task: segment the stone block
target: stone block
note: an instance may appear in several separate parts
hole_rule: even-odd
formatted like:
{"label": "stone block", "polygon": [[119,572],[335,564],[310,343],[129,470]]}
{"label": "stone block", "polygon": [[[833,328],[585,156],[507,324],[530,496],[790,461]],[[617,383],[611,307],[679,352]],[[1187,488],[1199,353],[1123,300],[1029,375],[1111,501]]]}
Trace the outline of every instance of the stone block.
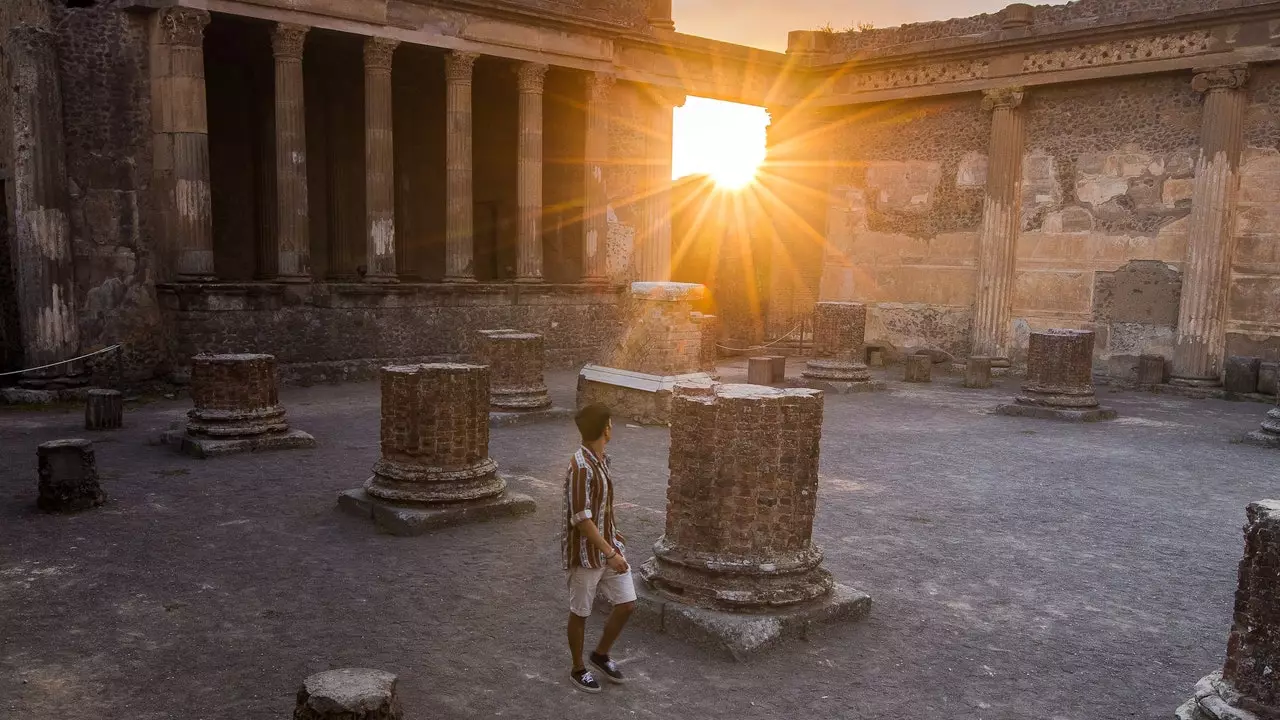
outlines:
{"label": "stone block", "polygon": [[870,367],[881,368],[885,366],[885,353],[884,349],[878,346],[868,346],[866,350],[866,362]]}
{"label": "stone block", "polygon": [[293,718],[297,720],[403,720],[403,715],[396,694],[397,676],[384,671],[358,668],[325,671],[308,677],[298,691]]}
{"label": "stone block", "polygon": [[771,376],[773,383],[780,383],[785,381],[786,377],[786,370],[787,356],[769,356],[771,363]]}
{"label": "stone block", "polygon": [[1262,362],[1259,366],[1259,370],[1257,392],[1264,394],[1275,395],[1280,394],[1280,362]]}
{"label": "stone block", "polygon": [[1260,358],[1241,356],[1230,356],[1225,362],[1223,386],[1225,391],[1232,393],[1244,394],[1257,392],[1260,366],[1261,362]]}
{"label": "stone block", "polygon": [[748,373],[747,382],[751,384],[760,385],[771,385],[774,381],[774,373],[772,357],[754,357],[748,359]]}
{"label": "stone block", "polygon": [[123,395],[119,391],[106,389],[90,389],[87,394],[85,408],[85,429],[90,430],[103,430],[118,429],[122,427],[123,405]]}
{"label": "stone block", "polygon": [[904,359],[904,381],[915,383],[931,383],[932,357],[926,354],[913,354],[907,355]]}
{"label": "stone block", "polygon": [[92,441],[82,439],[65,439],[46,442],[38,445],[38,507],[45,512],[74,512],[98,506],[105,502],[106,496],[99,483]]}
{"label": "stone block", "polygon": [[710,382],[714,380],[709,374],[700,372],[669,376],[661,376],[587,364],[580,372],[578,378],[576,404],[578,408],[598,402],[610,407],[614,417],[645,425],[665,425],[669,422],[672,392],[678,383],[697,382]]}
{"label": "stone block", "polygon": [[1165,358],[1160,355],[1149,355],[1139,355],[1137,370],[1137,381],[1139,385],[1149,386],[1163,384],[1166,378],[1166,365]]}
{"label": "stone block", "polygon": [[340,492],[337,505],[343,513],[373,521],[376,526],[389,534],[397,536],[416,536],[445,527],[530,514],[536,511],[536,502],[527,495],[505,492],[499,496],[461,504],[442,504],[438,506],[391,502],[369,495],[363,487]]}
{"label": "stone block", "polygon": [[988,388],[992,386],[991,365],[991,358],[986,356],[972,356],[968,360],[965,367],[963,385],[967,388]]}

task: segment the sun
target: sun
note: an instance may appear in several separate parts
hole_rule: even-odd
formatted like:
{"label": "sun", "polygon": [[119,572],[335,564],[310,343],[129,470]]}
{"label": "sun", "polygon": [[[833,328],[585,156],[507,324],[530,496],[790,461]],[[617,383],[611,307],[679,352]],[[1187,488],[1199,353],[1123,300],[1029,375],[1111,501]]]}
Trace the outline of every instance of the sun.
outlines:
{"label": "sun", "polygon": [[763,108],[690,96],[684,106],[675,109],[673,143],[673,179],[695,174],[707,174],[722,188],[739,189],[753,182],[765,157],[765,130],[769,117]]}

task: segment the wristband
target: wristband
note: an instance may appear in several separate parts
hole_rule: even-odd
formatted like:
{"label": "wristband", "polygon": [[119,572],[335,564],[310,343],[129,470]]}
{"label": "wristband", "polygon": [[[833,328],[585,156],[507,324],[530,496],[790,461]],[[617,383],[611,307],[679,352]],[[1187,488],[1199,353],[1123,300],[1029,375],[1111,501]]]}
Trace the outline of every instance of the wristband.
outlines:
{"label": "wristband", "polygon": [[617,550],[614,550],[612,554],[608,556],[605,557],[605,561],[610,560],[617,556],[618,554]]}

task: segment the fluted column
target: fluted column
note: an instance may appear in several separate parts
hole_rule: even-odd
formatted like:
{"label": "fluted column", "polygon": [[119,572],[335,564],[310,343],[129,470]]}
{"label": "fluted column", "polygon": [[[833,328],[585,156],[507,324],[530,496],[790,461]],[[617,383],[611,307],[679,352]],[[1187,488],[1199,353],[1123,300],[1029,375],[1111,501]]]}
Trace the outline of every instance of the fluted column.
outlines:
{"label": "fluted column", "polygon": [[365,280],[369,282],[396,282],[394,182],[394,164],[391,73],[394,52],[400,41],[386,38],[371,37],[366,39],[364,47],[365,131],[366,155],[366,246],[367,268]]}
{"label": "fluted column", "polygon": [[972,355],[990,356],[995,367],[1007,367],[1010,354],[1010,330],[1015,272],[1015,249],[1021,221],[1022,161],[1025,142],[1024,113],[1022,109],[1023,93],[1021,87],[986,91],[982,106],[993,113],[983,220],[979,245],[977,288],[972,325]]}
{"label": "fluted column", "polygon": [[281,23],[273,29],[272,42],[275,65],[275,129],[278,280],[286,282],[310,282],[309,210],[307,184],[304,82],[302,60],[307,27]]}
{"label": "fluted column", "polygon": [[518,200],[519,214],[517,270],[517,282],[541,282],[543,278],[542,212],[543,208],[543,99],[545,76],[548,68],[545,64],[524,63],[517,68],[519,100]]}
{"label": "fluted column", "polygon": [[583,282],[607,283],[608,199],[604,176],[609,157],[609,97],[616,77],[612,74],[597,72],[587,76],[586,136],[585,145],[586,165],[584,174],[585,188],[583,259]]}
{"label": "fluted column", "polygon": [[152,19],[152,114],[155,176],[161,225],[166,236],[165,256],[173,258],[178,281],[206,281],[215,279],[208,142],[208,130],[203,47],[203,33],[210,20],[209,12],[181,7],[160,9]]}
{"label": "fluted column", "polygon": [[[25,366],[34,367],[75,357],[79,343],[72,248],[68,209],[69,201],[56,35],[46,29],[20,25],[9,31],[6,45],[12,103],[13,248],[12,253]],[[28,383],[65,374],[70,368],[59,366],[40,374],[22,376]]]}
{"label": "fluted column", "polygon": [[645,190],[644,211],[635,254],[635,267],[638,281],[667,281],[671,280],[672,240],[672,210],[671,203],[673,116],[673,108],[684,104],[685,93],[666,90],[655,90],[650,126],[647,130],[645,158]]}
{"label": "fluted column", "polygon": [[1205,94],[1201,130],[1200,151],[1196,165],[1188,232],[1188,241],[1179,312],[1177,341],[1174,349],[1171,382],[1192,385],[1215,385],[1220,382],[1225,349],[1225,327],[1233,245],[1232,223],[1239,183],[1239,166],[1243,141],[1243,122],[1247,99],[1243,89],[1248,77],[1247,66],[1232,66],[1198,71],[1192,82],[1193,89]]}
{"label": "fluted column", "polygon": [[473,149],[472,86],[473,67],[478,55],[474,53],[454,51],[449,54],[446,61],[446,108],[447,118],[446,161],[447,172],[446,189],[446,282],[475,282],[473,224]]}

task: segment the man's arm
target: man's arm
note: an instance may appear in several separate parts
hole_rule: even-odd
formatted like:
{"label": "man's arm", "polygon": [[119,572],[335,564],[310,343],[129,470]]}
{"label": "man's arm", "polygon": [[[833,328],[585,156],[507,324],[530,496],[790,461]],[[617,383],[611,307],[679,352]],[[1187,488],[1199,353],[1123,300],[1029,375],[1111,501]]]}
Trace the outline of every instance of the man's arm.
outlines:
{"label": "man's arm", "polygon": [[624,572],[629,568],[617,550],[604,539],[595,523],[591,509],[591,478],[589,470],[583,467],[574,467],[570,480],[570,503],[571,521],[576,529],[585,536],[592,546],[604,555],[610,567],[617,572]]}
{"label": "man's arm", "polygon": [[623,573],[629,570],[629,565],[621,553],[604,539],[594,521],[590,519],[583,519],[575,525],[576,529],[584,535],[593,546],[602,552],[610,568],[619,573]]}

